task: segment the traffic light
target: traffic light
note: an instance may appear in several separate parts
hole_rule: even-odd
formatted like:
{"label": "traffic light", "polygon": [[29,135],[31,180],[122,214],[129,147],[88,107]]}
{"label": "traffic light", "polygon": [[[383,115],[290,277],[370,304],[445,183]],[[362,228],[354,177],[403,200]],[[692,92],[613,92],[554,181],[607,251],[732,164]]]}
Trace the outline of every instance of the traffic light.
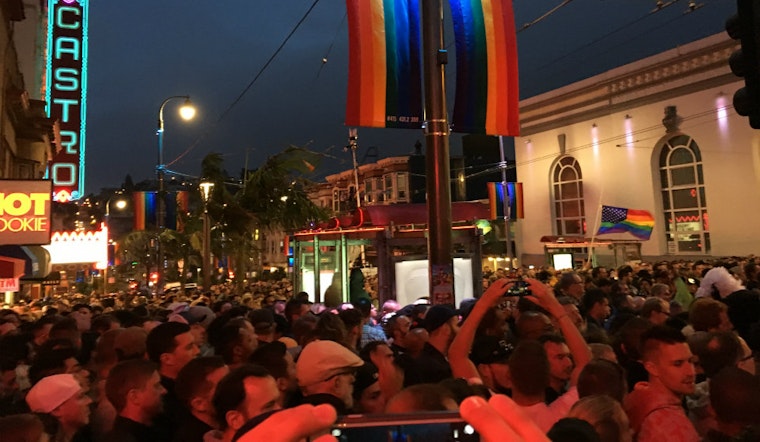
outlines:
{"label": "traffic light", "polygon": [[741,41],[741,49],[737,50],[730,56],[729,63],[732,72],[736,75],[744,78],[745,86],[741,88],[734,94],[733,105],[738,114],[749,118],[750,126],[756,129],[760,129],[760,4],[754,0],[737,0],[737,14],[729,18],[726,22],[726,30],[730,38]]}

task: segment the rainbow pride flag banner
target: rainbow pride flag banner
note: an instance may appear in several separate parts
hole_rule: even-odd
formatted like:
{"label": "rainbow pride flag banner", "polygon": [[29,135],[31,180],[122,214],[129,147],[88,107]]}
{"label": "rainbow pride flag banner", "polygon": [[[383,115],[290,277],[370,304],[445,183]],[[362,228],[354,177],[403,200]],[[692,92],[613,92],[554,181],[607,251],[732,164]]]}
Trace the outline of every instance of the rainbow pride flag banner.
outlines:
{"label": "rainbow pride flag banner", "polygon": [[455,104],[451,122],[453,132],[482,133],[492,135],[519,136],[519,94],[516,37],[512,0],[450,0],[454,29],[457,65],[456,66],[456,85]]}
{"label": "rainbow pride flag banner", "polygon": [[[507,189],[507,194],[506,196],[510,210],[509,216],[509,220],[524,219],[523,188],[523,183],[508,182],[506,187]],[[500,219],[504,218],[504,203],[505,199],[504,190],[504,185],[500,182],[487,182],[488,190],[490,214],[490,220]]]}
{"label": "rainbow pride flag banner", "polygon": [[148,192],[140,191],[138,192],[133,192],[134,224],[134,231],[144,230],[155,227],[157,203],[156,192]]}
{"label": "rainbow pride flag banner", "polygon": [[418,0],[346,0],[349,37],[349,51],[348,84],[345,125],[358,126],[419,129],[422,124],[422,94],[420,44],[421,40],[419,4]]}
{"label": "rainbow pride flag banner", "polygon": [[636,210],[624,208],[602,205],[601,224],[597,234],[617,233],[628,232],[640,239],[645,240],[649,240],[654,226],[654,219],[650,212],[643,210]]}

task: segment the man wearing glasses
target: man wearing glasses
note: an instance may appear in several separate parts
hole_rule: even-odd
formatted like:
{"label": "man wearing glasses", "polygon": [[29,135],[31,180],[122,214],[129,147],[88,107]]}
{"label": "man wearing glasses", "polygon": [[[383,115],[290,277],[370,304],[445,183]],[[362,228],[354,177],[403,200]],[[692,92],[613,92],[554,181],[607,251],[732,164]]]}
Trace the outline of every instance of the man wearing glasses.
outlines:
{"label": "man wearing glasses", "polygon": [[346,414],[353,406],[353,387],[356,369],[364,364],[363,360],[347,348],[333,341],[322,340],[309,343],[304,348],[296,364],[296,375],[300,389],[304,396],[303,403],[315,405],[327,403],[335,407],[339,415]]}

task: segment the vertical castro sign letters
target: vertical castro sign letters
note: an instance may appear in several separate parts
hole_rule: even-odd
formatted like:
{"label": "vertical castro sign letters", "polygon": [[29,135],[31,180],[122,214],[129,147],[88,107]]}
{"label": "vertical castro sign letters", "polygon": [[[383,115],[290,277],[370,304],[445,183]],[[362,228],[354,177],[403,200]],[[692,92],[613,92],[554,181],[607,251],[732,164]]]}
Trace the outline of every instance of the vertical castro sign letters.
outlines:
{"label": "vertical castro sign letters", "polygon": [[48,0],[48,56],[47,63],[46,96],[49,117],[60,123],[61,141],[47,170],[47,178],[53,181],[53,199],[60,202],[79,199],[84,194],[84,174],[86,111],[87,47],[88,19],[88,0]]}

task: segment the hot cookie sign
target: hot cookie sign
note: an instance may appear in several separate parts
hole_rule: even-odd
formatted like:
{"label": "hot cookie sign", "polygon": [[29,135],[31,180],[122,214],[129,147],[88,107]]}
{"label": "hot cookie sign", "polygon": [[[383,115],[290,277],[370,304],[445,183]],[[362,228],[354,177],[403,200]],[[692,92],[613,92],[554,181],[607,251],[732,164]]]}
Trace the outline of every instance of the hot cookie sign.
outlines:
{"label": "hot cookie sign", "polygon": [[86,99],[88,12],[88,0],[48,0],[48,50],[46,92],[46,99],[49,117],[59,122],[60,126],[61,141],[47,170],[46,178],[51,179],[53,183],[53,200],[64,202],[80,198],[84,194]]}
{"label": "hot cookie sign", "polygon": [[5,245],[15,244],[24,245],[41,245],[50,243],[51,233],[50,225],[51,213],[51,181],[45,180],[0,180],[0,244]]}

